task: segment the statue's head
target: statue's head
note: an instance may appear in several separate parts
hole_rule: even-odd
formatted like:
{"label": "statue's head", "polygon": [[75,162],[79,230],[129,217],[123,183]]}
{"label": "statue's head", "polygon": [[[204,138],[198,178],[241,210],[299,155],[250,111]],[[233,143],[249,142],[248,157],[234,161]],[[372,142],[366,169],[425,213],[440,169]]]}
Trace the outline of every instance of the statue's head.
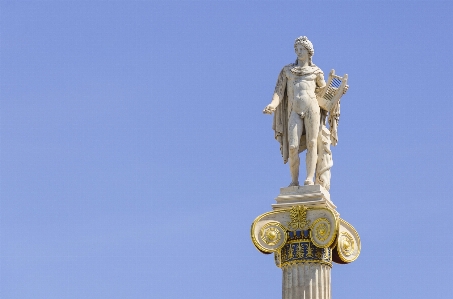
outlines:
{"label": "statue's head", "polygon": [[298,50],[296,49],[301,46],[306,49],[308,56],[309,61],[309,65],[312,65],[312,57],[314,54],[314,49],[313,45],[308,39],[306,36],[301,36],[297,38],[294,43],[294,47],[297,55]]}

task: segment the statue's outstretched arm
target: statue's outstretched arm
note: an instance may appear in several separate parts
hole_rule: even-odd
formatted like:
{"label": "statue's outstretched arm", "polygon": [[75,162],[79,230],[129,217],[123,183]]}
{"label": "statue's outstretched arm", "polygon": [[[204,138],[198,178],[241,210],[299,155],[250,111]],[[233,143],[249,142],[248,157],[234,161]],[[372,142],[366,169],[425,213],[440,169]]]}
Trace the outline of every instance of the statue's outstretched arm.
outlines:
{"label": "statue's outstretched arm", "polygon": [[283,98],[286,87],[287,79],[284,68],[283,68],[279,74],[274,93],[272,99],[271,103],[264,108],[263,113],[268,114],[272,114],[280,103],[282,98]]}
{"label": "statue's outstretched arm", "polygon": [[263,113],[267,114],[271,114],[275,111],[277,106],[280,104],[281,98],[277,93],[274,93],[271,103],[264,108]]}

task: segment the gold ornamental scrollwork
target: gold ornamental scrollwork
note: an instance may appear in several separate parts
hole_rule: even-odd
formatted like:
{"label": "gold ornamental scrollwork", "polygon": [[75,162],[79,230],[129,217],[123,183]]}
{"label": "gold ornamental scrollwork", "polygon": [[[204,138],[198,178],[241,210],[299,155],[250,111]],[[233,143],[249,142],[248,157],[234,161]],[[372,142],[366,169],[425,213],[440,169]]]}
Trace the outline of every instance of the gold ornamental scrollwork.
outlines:
{"label": "gold ornamental scrollwork", "polygon": [[309,240],[303,240],[299,239],[299,240],[288,241],[283,248],[279,250],[279,255],[276,254],[276,265],[281,268],[297,264],[305,263],[324,264],[332,267],[332,249],[329,247],[325,248],[321,248],[317,247]]}
{"label": "gold ornamental scrollwork", "polygon": [[257,217],[253,222],[251,228],[251,238],[254,245],[260,252],[267,254],[275,252],[285,245],[288,237],[287,234],[287,230],[288,230],[284,224],[288,221],[286,217],[288,211],[284,210],[280,210],[278,211],[273,211],[265,213]]}
{"label": "gold ornamental scrollwork", "polygon": [[342,253],[346,256],[350,256],[354,251],[354,240],[352,236],[347,232],[342,232],[339,244],[340,244]]}
{"label": "gold ornamental scrollwork", "polygon": [[285,227],[280,223],[276,221],[269,221],[262,226],[259,230],[257,230],[255,235],[252,235],[252,240],[255,246],[261,251],[265,253],[270,253],[275,252],[282,248],[285,244],[287,240],[287,231]]}
{"label": "gold ornamental scrollwork", "polygon": [[335,223],[331,223],[327,218],[322,217],[315,220],[311,226],[310,235],[312,241],[316,246],[324,248],[330,246],[334,242],[336,234],[336,228]]}
{"label": "gold ornamental scrollwork", "polygon": [[284,232],[276,225],[279,223],[273,222],[269,222],[261,228],[260,235],[261,240],[268,245],[273,246],[279,243],[282,238],[282,234],[284,234]]}
{"label": "gold ornamental scrollwork", "polygon": [[357,259],[360,254],[361,249],[361,245],[360,238],[357,232],[354,227],[343,219],[340,219],[339,236],[338,234],[337,242],[336,251],[338,258],[335,262],[344,263],[350,263]]}
{"label": "gold ornamental scrollwork", "polygon": [[307,214],[308,208],[307,208],[303,206],[294,206],[290,209],[289,213],[290,213],[291,220],[288,224],[288,228],[291,230],[304,230],[308,229],[310,220],[307,220]]}
{"label": "gold ornamental scrollwork", "polygon": [[314,233],[316,234],[316,238],[320,240],[321,241],[325,241],[328,237],[330,233],[330,224],[328,220],[324,218],[319,218],[321,219],[317,219],[316,223],[313,227]]}

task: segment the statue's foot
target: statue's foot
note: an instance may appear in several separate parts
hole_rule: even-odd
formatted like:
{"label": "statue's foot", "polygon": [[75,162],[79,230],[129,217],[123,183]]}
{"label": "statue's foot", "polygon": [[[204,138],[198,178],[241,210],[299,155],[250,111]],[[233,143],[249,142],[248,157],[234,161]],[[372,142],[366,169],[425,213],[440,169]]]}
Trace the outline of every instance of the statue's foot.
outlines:
{"label": "statue's foot", "polygon": [[293,182],[295,181],[291,182],[289,186],[287,187],[295,186],[299,186],[299,181],[297,181]]}
{"label": "statue's foot", "polygon": [[314,185],[314,184],[313,180],[309,179],[308,179],[304,181],[304,185]]}

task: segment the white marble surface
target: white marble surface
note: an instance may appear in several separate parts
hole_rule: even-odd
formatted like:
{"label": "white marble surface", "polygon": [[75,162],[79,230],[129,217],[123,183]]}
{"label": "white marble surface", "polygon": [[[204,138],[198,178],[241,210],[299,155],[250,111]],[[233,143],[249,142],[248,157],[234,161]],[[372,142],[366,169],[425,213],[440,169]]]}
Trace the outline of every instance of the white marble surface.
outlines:
{"label": "white marble surface", "polygon": [[330,199],[330,194],[325,188],[320,185],[312,185],[308,186],[293,186],[280,189],[280,193],[275,199],[277,203],[272,205],[273,210],[284,208],[289,208],[295,205],[304,205],[312,207],[327,207],[336,210],[336,206],[334,204]]}
{"label": "white marble surface", "polygon": [[328,265],[313,263],[300,263],[283,268],[282,293],[282,299],[331,299],[331,269]]}

